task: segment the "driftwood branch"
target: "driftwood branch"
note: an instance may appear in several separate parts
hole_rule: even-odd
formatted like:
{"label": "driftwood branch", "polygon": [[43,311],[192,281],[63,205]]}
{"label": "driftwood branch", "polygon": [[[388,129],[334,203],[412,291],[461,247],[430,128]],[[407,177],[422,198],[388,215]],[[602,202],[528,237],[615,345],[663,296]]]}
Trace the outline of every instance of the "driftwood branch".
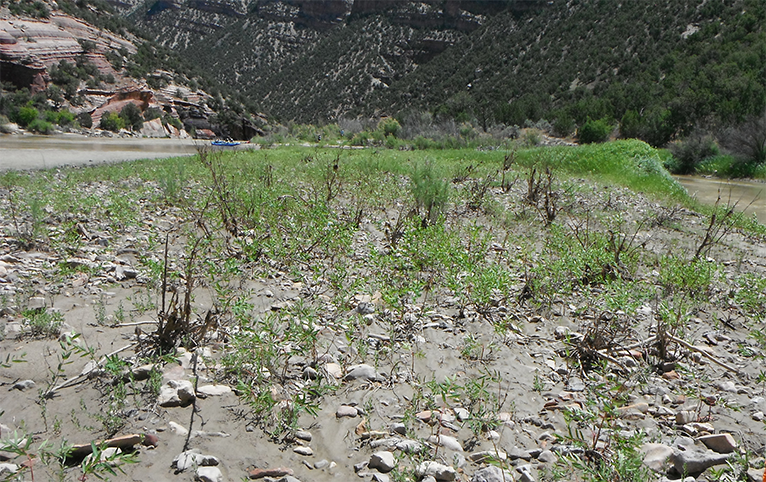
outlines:
{"label": "driftwood branch", "polygon": [[93,453],[93,444],[97,447],[114,447],[122,449],[127,449],[139,444],[146,446],[157,446],[158,442],[158,438],[154,435],[150,434],[130,434],[94,443],[73,445],[67,456],[69,458],[81,458]]}
{"label": "driftwood branch", "polygon": [[[51,398],[56,391],[76,385],[86,380],[88,376],[96,367],[62,383],[50,389],[44,394],[44,398]],[[99,367],[103,365],[108,358],[120,353],[137,345],[138,341],[130,344],[105,355],[98,361],[97,366]]]}
{"label": "driftwood branch", "polygon": [[699,348],[694,346],[687,342],[671,334],[667,333],[666,332],[666,336],[673,341],[683,346],[688,349],[699,353],[713,362],[726,369],[734,373],[739,374],[740,372],[739,370],[731,366],[720,360],[716,357],[705,351]]}

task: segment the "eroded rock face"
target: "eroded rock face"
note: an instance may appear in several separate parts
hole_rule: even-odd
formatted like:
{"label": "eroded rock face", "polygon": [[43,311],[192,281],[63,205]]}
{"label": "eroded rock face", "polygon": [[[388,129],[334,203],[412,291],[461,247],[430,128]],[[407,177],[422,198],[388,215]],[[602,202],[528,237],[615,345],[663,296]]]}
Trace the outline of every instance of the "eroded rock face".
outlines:
{"label": "eroded rock face", "polygon": [[[162,88],[151,89],[144,79],[134,79],[124,70],[116,70],[107,58],[107,53],[120,52],[129,56],[138,50],[131,41],[110,32],[99,29],[79,19],[54,11],[48,19],[31,19],[12,16],[0,18],[0,80],[14,84],[18,88],[29,88],[32,93],[43,91],[52,83],[49,72],[63,61],[73,65],[83,61],[96,68],[101,79],[114,79],[103,83],[97,88],[86,87],[85,80],[80,80],[77,92],[80,103],[71,106],[64,100],[62,105],[77,114],[86,112],[91,115],[94,127],[98,127],[102,116],[111,111],[118,112],[129,103],[135,104],[143,113],[149,108],[157,109],[173,117],[183,119],[185,113],[194,112],[196,117],[205,121],[214,112],[205,106],[209,96],[203,92],[170,82]],[[187,137],[186,132],[166,123],[147,127],[147,135],[158,137]],[[148,75],[172,80],[172,72],[157,71]]]}
{"label": "eroded rock face", "polygon": [[[18,87],[26,87],[33,85],[44,88],[44,83],[40,86],[40,81],[47,81],[47,69],[63,60],[74,62],[77,56],[85,55],[89,61],[95,64],[104,75],[120,76],[105,58],[106,51],[123,49],[131,54],[136,51],[135,46],[126,40],[108,32],[100,30],[71,16],[60,13],[52,13],[49,19],[22,19],[13,17],[0,20],[0,59],[3,63],[2,80],[14,83]],[[91,42],[87,52],[83,49],[82,41]]]}

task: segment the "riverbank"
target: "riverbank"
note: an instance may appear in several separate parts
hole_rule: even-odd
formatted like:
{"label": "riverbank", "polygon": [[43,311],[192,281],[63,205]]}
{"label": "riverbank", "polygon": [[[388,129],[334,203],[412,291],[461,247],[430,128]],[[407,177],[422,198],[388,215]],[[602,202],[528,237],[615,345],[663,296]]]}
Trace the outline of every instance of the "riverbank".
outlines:
{"label": "riverbank", "polygon": [[713,480],[717,473],[750,481],[762,478],[765,405],[760,361],[766,352],[763,324],[766,311],[766,230],[722,208],[712,217],[689,208],[687,195],[662,168],[656,152],[641,142],[620,142],[613,145],[484,152],[473,150],[406,151],[285,148],[247,152],[202,151],[202,158],[181,158],[3,175],[0,262],[4,366],[0,374],[3,438],[14,431],[35,441],[32,449],[4,450],[16,471],[33,451],[36,477],[80,477],[101,469],[76,458],[62,468],[54,457],[39,459],[41,441],[86,443],[134,433],[148,436],[125,453],[110,456],[130,480],[188,480],[191,476],[277,480],[290,474],[301,481],[366,480],[563,480]]}

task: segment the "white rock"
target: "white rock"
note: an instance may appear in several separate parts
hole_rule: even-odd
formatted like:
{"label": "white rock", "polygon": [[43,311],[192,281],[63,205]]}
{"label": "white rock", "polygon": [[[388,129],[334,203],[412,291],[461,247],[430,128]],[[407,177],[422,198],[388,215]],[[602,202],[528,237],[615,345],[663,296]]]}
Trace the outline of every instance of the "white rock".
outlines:
{"label": "white rock", "polygon": [[358,411],[356,407],[345,405],[341,405],[336,412],[336,418],[351,417],[355,417],[358,415]]}
{"label": "white rock", "polygon": [[486,467],[475,472],[471,479],[471,482],[506,482],[516,480],[511,473],[507,471],[502,471],[499,467],[490,465],[491,466]]}
{"label": "white rock", "polygon": [[558,461],[558,457],[550,450],[543,450],[537,458],[539,462],[545,463],[549,463],[553,464],[557,462]]}
{"label": "white rock", "polygon": [[187,380],[171,380],[167,382],[169,386],[176,389],[178,397],[180,400],[181,404],[185,404],[194,400],[196,397],[193,386],[191,382]]}
{"label": "white rock", "polygon": [[193,449],[181,453],[174,458],[170,467],[175,467],[180,472],[184,471],[189,468],[195,465],[199,467],[202,466],[214,466],[219,464],[219,460],[215,457],[210,455],[202,455],[197,449]]}
{"label": "white rock", "polygon": [[446,435],[440,434],[438,435],[433,435],[429,437],[428,442],[436,445],[441,446],[453,451],[462,452],[463,448],[456,438]]}
{"label": "white rock", "polygon": [[377,381],[381,379],[380,375],[377,372],[374,367],[366,364],[359,364],[359,365],[350,366],[344,379],[347,380],[364,380]]}
{"label": "white rock", "polygon": [[297,430],[295,434],[295,438],[308,442],[310,442],[311,441],[313,437],[311,433],[307,431],[303,430]]}
{"label": "white rock", "polygon": [[653,443],[647,443],[641,446],[640,450],[644,455],[643,463],[652,470],[659,473],[666,473],[672,464],[671,459],[673,455],[673,449],[670,447],[663,444]]}
{"label": "white rock", "polygon": [[307,456],[311,456],[313,455],[313,451],[310,447],[301,445],[300,445],[293,448],[293,452],[298,453],[296,454]]}
{"label": "white rock", "polygon": [[720,433],[718,434],[707,435],[698,438],[704,445],[718,453],[732,453],[737,447],[737,443],[730,433]]}
{"label": "white rock", "polygon": [[697,413],[694,411],[689,411],[683,410],[685,411],[678,411],[676,414],[676,425],[684,425],[688,423],[692,422],[697,419]]}
{"label": "white rock", "polygon": [[536,482],[536,478],[534,474],[534,468],[529,464],[524,465],[516,466],[516,470],[520,475],[516,480],[519,482]]}
{"label": "white rock", "polygon": [[394,456],[392,452],[386,451],[380,451],[373,453],[367,466],[372,469],[376,469],[384,473],[388,473],[396,467],[396,461]]}
{"label": "white rock", "polygon": [[10,463],[0,463],[0,476],[4,477],[9,475],[14,474],[18,471],[19,467],[18,465]]}
{"label": "white rock", "polygon": [[28,308],[29,310],[42,309],[46,308],[46,301],[44,297],[31,297],[30,299],[29,297]]}
{"label": "white rock", "polygon": [[197,388],[197,392],[208,396],[218,396],[230,393],[233,391],[229,386],[223,385],[205,385]]}
{"label": "white rock", "polygon": [[462,407],[458,407],[454,409],[455,414],[458,420],[462,422],[463,421],[467,420],[470,416],[470,414],[468,410]]}
{"label": "white rock", "polygon": [[424,461],[417,466],[415,470],[416,475],[420,478],[430,476],[434,477],[437,481],[453,481],[456,477],[456,472],[454,468],[439,463],[434,461]]}
{"label": "white rock", "polygon": [[419,442],[415,440],[407,439],[399,441],[395,444],[395,448],[400,451],[406,453],[419,453],[424,449],[423,445]]}
{"label": "white rock", "polygon": [[730,381],[726,381],[724,382],[720,382],[718,385],[719,389],[726,392],[735,393],[737,392],[737,388],[734,382]]}
{"label": "white rock", "polygon": [[339,364],[332,362],[324,364],[324,368],[328,375],[336,379],[342,378],[342,369]]}
{"label": "white rock", "polygon": [[176,435],[185,436],[188,434],[188,429],[181,425],[173,421],[169,421],[168,424],[170,431]]}
{"label": "white rock", "polygon": [[197,468],[195,476],[195,480],[201,482],[223,482],[223,475],[220,470],[216,467],[208,466],[203,466]]}
{"label": "white rock", "polygon": [[29,389],[34,388],[36,385],[34,381],[30,379],[26,379],[28,380],[23,380],[15,383],[12,387],[12,389],[20,390],[21,391]]}

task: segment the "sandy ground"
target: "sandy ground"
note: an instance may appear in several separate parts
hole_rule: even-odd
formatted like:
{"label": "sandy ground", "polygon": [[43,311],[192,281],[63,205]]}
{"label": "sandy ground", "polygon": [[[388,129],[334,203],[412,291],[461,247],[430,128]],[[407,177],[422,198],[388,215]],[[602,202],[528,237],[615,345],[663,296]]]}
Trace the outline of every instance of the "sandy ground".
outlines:
{"label": "sandy ground", "polygon": [[[422,460],[434,460],[456,468],[456,480],[469,482],[487,463],[470,455],[488,451],[516,454],[508,468],[530,466],[536,482],[544,481],[556,462],[537,459],[544,450],[554,448],[560,456],[567,450],[568,429],[562,407],[588,403],[582,373],[565,360],[566,347],[559,333],[581,331],[603,314],[583,306],[576,292],[543,308],[510,299],[491,309],[491,314],[513,328],[500,331],[486,318],[471,310],[460,311],[451,297],[441,295],[424,311],[414,304],[402,318],[413,326],[404,331],[378,302],[362,324],[362,302],[349,312],[337,313],[308,284],[295,282],[293,274],[275,268],[262,272],[243,272],[229,282],[250,294],[256,320],[278,312],[284,304],[303,302],[318,309],[318,354],[284,357],[288,380],[274,397],[278,400],[293,387],[305,385],[306,367],[315,367],[336,388],[319,398],[315,416],[303,411],[295,427],[311,433],[311,441],[300,441],[283,434],[273,437],[259,426],[247,401],[234,393],[199,397],[193,405],[161,408],[143,381],[128,382],[124,408],[108,408],[115,384],[111,376],[93,376],[56,391],[48,400],[40,395],[63,380],[76,380],[92,361],[127,346],[118,356],[135,366],[146,363],[135,343],[153,332],[154,324],[129,324],[157,320],[158,289],[148,287],[141,255],[161,259],[159,244],[142,248],[136,239],[146,239],[155,226],[173,220],[155,206],[142,214],[142,222],[124,232],[108,232],[99,219],[82,220],[82,244],[73,259],[61,259],[55,252],[17,249],[9,235],[0,242],[0,300],[0,364],[8,357],[24,360],[0,369],[0,423],[3,437],[16,430],[33,436],[33,451],[45,440],[87,443],[105,438],[105,417],[116,411],[124,424],[116,434],[142,433],[158,436],[157,448],[138,447],[137,462],[111,480],[148,481],[194,481],[194,470],[176,473],[170,463],[186,446],[218,458],[223,480],[244,480],[252,468],[288,467],[300,481],[385,480],[378,471],[363,467],[377,450],[393,450],[403,472]],[[680,357],[672,377],[642,362],[627,381],[635,386],[625,412],[614,425],[625,431],[643,430],[648,440],[667,444],[692,430],[709,430],[700,424],[710,422],[715,432],[733,433],[741,447],[762,457],[766,441],[761,420],[766,409],[764,385],[756,381],[763,361],[743,354],[752,341],[750,327],[734,307],[696,312],[684,335],[738,370],[735,374],[689,351]],[[766,250],[761,243],[735,232],[711,253],[732,277],[742,268],[761,276],[766,272]],[[52,337],[36,337],[24,331],[24,308],[61,312],[68,331],[79,333],[78,346],[94,354],[81,356]],[[659,253],[697,240],[702,218],[689,210],[675,212],[673,227],[655,229],[642,240]],[[228,374],[191,365],[183,354],[162,364],[163,380],[197,380],[200,385],[234,383]],[[115,147],[114,156],[127,155],[135,145],[141,158],[163,149],[193,148],[193,143],[159,140],[98,140],[84,145]],[[430,395],[429,381],[466,387],[491,375],[501,381],[487,381],[484,399],[471,405],[466,389],[457,397]],[[594,188],[594,194],[582,202],[601,203],[607,195],[621,212],[658,208],[642,198],[615,189],[616,197]],[[380,376],[366,380],[335,379],[329,374],[327,356],[336,361],[345,375],[357,362],[373,365]],[[233,350],[224,327],[206,342],[206,362],[213,365]],[[640,316],[619,318],[646,337],[657,308]],[[211,286],[201,286],[195,294],[194,312],[204,313],[213,295]],[[368,221],[360,229],[356,248],[367,246],[362,239],[380,237],[380,226]],[[417,456],[392,448],[399,441],[418,443],[424,450]],[[57,480],[52,464],[36,468],[37,480]],[[48,138],[29,143],[56,151],[79,152],[55,147],[57,140]],[[674,422],[677,412],[693,413],[695,422],[681,426]],[[499,421],[492,432],[475,428],[482,417]],[[721,402],[713,408],[701,405],[700,396],[713,393]],[[360,407],[355,417],[336,416],[342,405]],[[64,480],[81,480],[79,466],[66,467]],[[117,268],[138,270],[137,276],[116,279]],[[54,268],[63,264],[76,267],[63,278]],[[342,328],[352,321],[360,328],[351,338]],[[4,219],[1,233],[12,232],[10,220]],[[33,380],[34,387],[16,388],[17,382]],[[406,436],[393,428],[398,423],[406,423]],[[304,446],[312,448],[310,456],[294,452]],[[597,391],[598,377],[584,381]],[[432,438],[449,437],[449,443],[434,443]],[[191,429],[189,440],[178,427]],[[171,246],[177,255],[183,246]],[[156,306],[146,309],[150,297]],[[753,468],[759,478],[764,470]]]}

